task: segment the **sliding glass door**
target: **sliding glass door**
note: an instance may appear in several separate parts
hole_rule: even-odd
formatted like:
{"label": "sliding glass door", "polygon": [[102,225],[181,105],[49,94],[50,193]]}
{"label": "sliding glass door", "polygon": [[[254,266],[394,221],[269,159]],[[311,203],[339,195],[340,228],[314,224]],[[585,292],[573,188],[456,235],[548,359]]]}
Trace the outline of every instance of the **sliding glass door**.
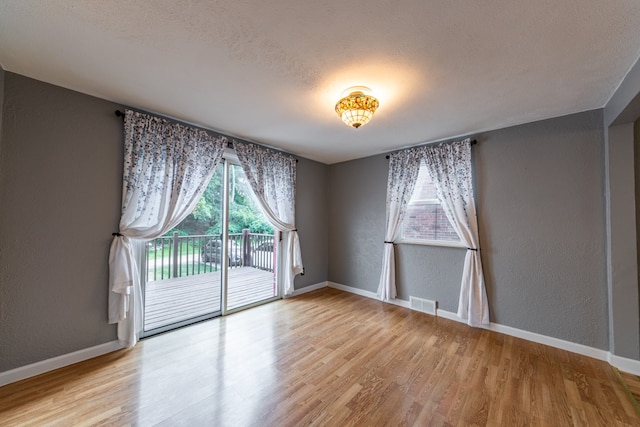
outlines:
{"label": "sliding glass door", "polygon": [[274,230],[257,205],[241,165],[229,163],[228,172],[228,214],[228,252],[229,260],[227,276],[227,286],[226,311],[231,311],[277,297],[275,258],[277,254],[275,247]]}
{"label": "sliding glass door", "polygon": [[145,335],[153,334],[218,315],[222,312],[222,276],[220,238],[223,229],[224,183],[224,164],[220,162],[205,192],[192,213],[180,224],[160,238],[148,242],[145,249],[144,324]]}
{"label": "sliding glass door", "polygon": [[227,155],[217,168],[213,177],[194,211],[180,224],[165,235],[146,244],[144,261],[144,335],[150,335],[275,299],[279,296],[276,283],[277,247],[274,231],[255,202],[253,194],[242,169],[232,155]]}

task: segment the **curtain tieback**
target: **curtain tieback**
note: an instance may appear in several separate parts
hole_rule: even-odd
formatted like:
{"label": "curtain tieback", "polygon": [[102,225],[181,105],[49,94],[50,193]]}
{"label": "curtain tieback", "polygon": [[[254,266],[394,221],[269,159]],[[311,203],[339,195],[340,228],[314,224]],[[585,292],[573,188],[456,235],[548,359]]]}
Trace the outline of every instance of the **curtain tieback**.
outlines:
{"label": "curtain tieback", "polygon": [[117,232],[116,233],[112,233],[112,236],[117,237],[115,236],[119,237],[122,237],[123,235],[121,233]]}
{"label": "curtain tieback", "polygon": [[394,242],[392,241],[384,241],[385,244],[388,244],[386,243],[390,244],[394,244]]}
{"label": "curtain tieback", "polygon": [[467,248],[467,250],[475,251],[479,251],[478,250],[477,248]]}

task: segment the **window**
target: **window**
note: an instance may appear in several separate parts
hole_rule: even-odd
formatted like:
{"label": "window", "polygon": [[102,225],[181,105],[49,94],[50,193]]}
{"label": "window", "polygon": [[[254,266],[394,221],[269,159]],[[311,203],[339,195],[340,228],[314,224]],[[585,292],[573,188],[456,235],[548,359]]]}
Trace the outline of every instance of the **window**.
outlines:
{"label": "window", "polygon": [[435,187],[428,174],[426,164],[422,161],[414,190],[408,205],[397,242],[454,246],[462,246],[461,242],[454,229],[450,223],[437,197]]}

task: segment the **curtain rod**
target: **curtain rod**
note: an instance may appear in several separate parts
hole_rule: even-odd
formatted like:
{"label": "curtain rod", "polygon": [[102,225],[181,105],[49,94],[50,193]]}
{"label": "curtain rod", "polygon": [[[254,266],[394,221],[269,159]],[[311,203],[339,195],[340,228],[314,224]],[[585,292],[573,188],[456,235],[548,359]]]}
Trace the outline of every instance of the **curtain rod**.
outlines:
{"label": "curtain rod", "polygon": [[[477,144],[479,142],[475,139],[474,139],[470,141],[470,145],[472,146]],[[386,159],[389,159],[390,157],[389,155],[385,155]]]}

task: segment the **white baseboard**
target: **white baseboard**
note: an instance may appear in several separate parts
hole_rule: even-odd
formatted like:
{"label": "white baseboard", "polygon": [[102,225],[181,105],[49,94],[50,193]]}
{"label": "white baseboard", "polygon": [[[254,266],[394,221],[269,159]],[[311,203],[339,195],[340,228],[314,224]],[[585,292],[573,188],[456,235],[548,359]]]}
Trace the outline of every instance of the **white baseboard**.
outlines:
{"label": "white baseboard", "polygon": [[[640,375],[640,360],[629,359],[614,355],[607,351],[576,343],[519,329],[494,323],[482,327],[483,328],[507,335],[546,345],[590,357],[607,362],[622,371],[636,375]],[[376,293],[331,282],[328,282],[328,286],[337,289],[374,299],[378,299]],[[467,324],[466,321],[458,317],[456,313],[443,310],[437,308],[436,316]],[[409,302],[396,299],[388,301],[388,303],[411,309]]]}
{"label": "white baseboard", "polygon": [[[608,361],[609,353],[607,351],[576,343],[523,330],[512,327],[493,323],[487,325],[483,325],[482,328],[490,330],[507,335],[565,350],[601,360]],[[437,312],[438,316],[463,323],[467,322],[460,318],[454,313],[438,309]]]}
{"label": "white baseboard", "polygon": [[452,320],[463,323],[467,323],[466,322],[458,317],[457,314],[437,308],[436,309],[436,315],[437,317],[441,317],[450,320]]}
{"label": "white baseboard", "polygon": [[373,299],[377,299],[377,293],[373,292],[340,284],[333,282],[328,282],[328,287],[340,290],[354,294],[362,296]]}
{"label": "white baseboard", "polygon": [[640,376],[640,361],[626,358],[614,355],[609,353],[609,363],[613,366],[617,368],[621,371],[629,373],[635,375]]}
{"label": "white baseboard", "polygon": [[408,301],[397,299],[393,299],[386,302],[388,303],[405,308],[411,309],[410,304],[410,302]]}
{"label": "white baseboard", "polygon": [[300,295],[306,293],[310,292],[327,287],[329,282],[321,282],[316,284],[303,287],[299,289],[295,289],[293,293],[289,295],[285,295],[284,298],[288,298]]}
{"label": "white baseboard", "polygon": [[[328,287],[329,287],[347,292],[358,295],[373,299],[379,300],[376,292],[368,291],[340,284],[333,282],[328,282]],[[384,302],[406,308],[410,308],[410,304],[409,301],[402,300],[398,299],[393,299]]]}
{"label": "white baseboard", "polygon": [[118,341],[114,341],[95,346],[52,358],[24,366],[0,373],[0,387],[5,385],[35,376],[60,368],[105,354],[124,348]]}

